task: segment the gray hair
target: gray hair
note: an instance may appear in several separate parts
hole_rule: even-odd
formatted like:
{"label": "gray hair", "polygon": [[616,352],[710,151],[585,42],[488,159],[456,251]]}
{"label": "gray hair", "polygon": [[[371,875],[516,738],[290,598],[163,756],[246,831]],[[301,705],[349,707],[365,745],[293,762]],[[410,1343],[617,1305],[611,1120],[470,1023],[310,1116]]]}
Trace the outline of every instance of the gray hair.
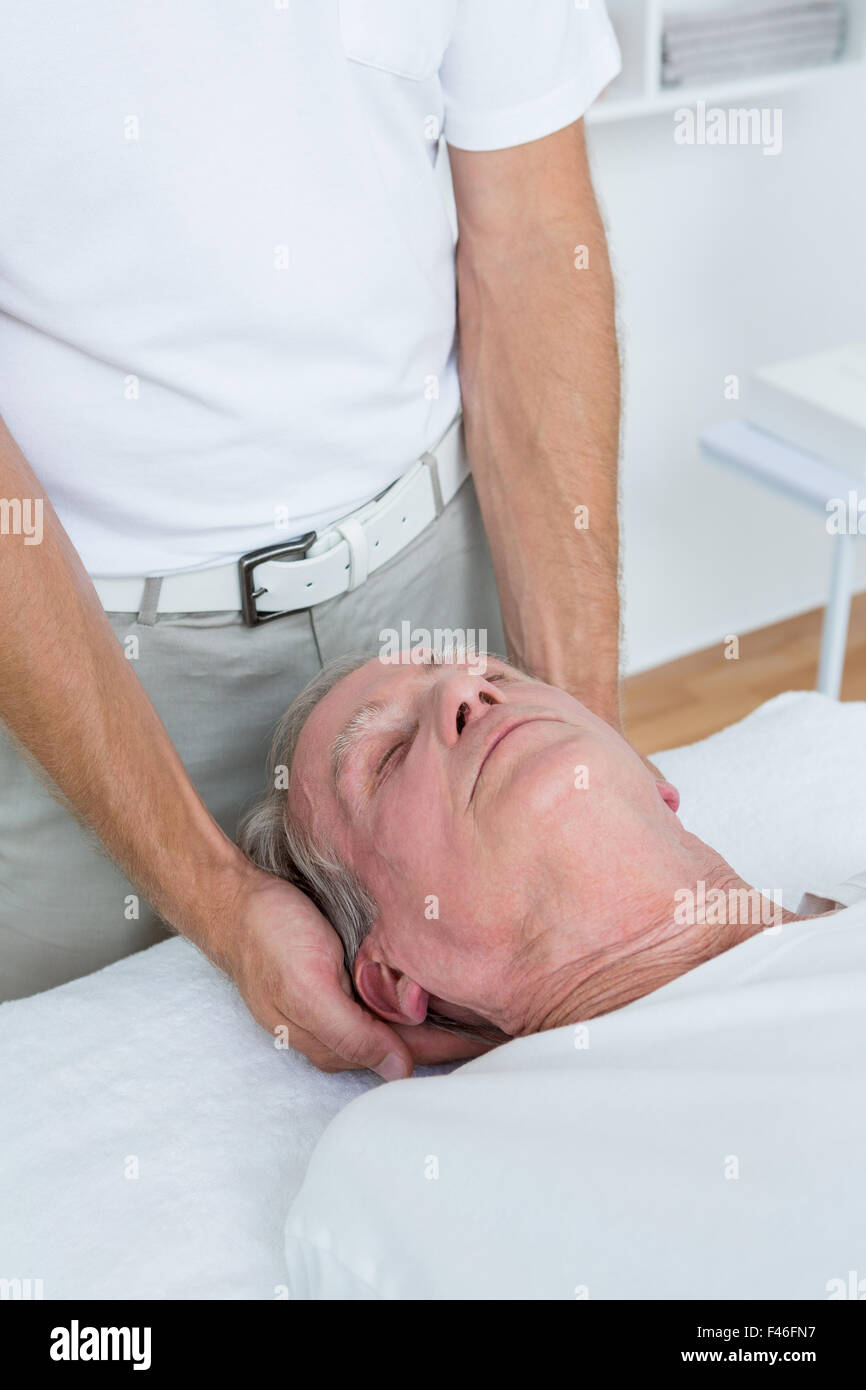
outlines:
{"label": "gray hair", "polygon": [[[342,679],[372,659],[370,654],[344,656],[326,664],[299,694],[276,726],[268,761],[267,790],[262,800],[245,816],[239,828],[238,844],[249,859],[261,869],[284,879],[303,891],[329,920],[342,943],[346,968],[350,978],[359,949],[378,916],[379,908],[356,874],[345,864],[330,844],[317,842],[306,825],[290,810],[289,795],[292,765],[303,728],[316,706]],[[460,1023],[430,1009],[426,1021],[447,1031],[496,1043],[507,1041],[507,1036],[492,1025]]]}
{"label": "gray hair", "polygon": [[356,956],[377,915],[377,906],[354,873],[346,866],[330,846],[317,843],[303,822],[291,812],[288,795],[293,761],[302,730],[315,707],[343,679],[371,659],[368,654],[346,656],[328,663],[304,688],[280,720],[274,734],[267,767],[267,790],[263,800],[246,815],[239,829],[238,843],[249,859],[259,867],[294,884],[306,894],[330,921],[343,945],[346,966],[350,974]]}

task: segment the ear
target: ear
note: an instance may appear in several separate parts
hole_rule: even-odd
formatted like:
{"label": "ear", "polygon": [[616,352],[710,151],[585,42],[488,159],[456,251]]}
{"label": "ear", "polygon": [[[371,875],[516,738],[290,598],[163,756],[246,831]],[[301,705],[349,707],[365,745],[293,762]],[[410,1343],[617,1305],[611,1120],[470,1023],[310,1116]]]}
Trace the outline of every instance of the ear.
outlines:
{"label": "ear", "polygon": [[406,975],[381,962],[360,953],[353,971],[355,987],[360,997],[370,1010],[389,1022],[407,1025],[415,1025],[423,1022],[427,1016],[429,993]]}
{"label": "ear", "polygon": [[662,799],[669,808],[675,813],[677,812],[680,804],[680,796],[678,791],[673,785],[666,781],[657,779],[657,788]]}

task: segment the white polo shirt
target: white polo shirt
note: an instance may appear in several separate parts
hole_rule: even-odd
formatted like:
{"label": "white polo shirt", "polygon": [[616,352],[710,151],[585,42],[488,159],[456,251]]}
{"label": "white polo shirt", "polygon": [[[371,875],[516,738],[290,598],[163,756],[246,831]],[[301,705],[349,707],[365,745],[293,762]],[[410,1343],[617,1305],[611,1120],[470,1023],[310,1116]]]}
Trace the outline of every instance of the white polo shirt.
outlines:
{"label": "white polo shirt", "polygon": [[91,574],[156,574],[231,560],[243,552],[324,525],[380,492],[442,434],[458,405],[453,238],[436,166],[438,134],[466,149],[494,149],[533,140],[575,121],[619,68],[618,49],[601,0],[390,0],[93,0],[73,6],[62,0],[7,0],[0,11],[0,189],[0,412],[40,478]]}

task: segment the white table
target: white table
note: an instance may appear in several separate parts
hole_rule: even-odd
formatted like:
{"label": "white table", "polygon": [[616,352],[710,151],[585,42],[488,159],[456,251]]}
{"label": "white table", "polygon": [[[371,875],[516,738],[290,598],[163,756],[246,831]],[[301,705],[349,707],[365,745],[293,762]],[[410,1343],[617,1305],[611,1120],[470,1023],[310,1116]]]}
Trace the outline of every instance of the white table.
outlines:
{"label": "white table", "polygon": [[[830,499],[847,499],[852,491],[864,494],[865,481],[741,419],[710,426],[700,437],[700,448],[709,458],[735,468],[769,487],[818,509],[826,517]],[[834,698],[839,699],[845,657],[851,600],[855,534],[836,534],[830,589],[823,626],[817,690]]]}

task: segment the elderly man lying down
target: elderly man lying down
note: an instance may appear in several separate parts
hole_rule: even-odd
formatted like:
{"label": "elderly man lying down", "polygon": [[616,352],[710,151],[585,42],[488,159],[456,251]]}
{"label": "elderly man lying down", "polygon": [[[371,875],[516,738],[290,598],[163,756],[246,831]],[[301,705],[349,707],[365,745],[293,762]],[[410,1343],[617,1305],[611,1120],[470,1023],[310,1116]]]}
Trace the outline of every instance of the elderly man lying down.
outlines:
{"label": "elderly man lying down", "polygon": [[493,1041],[539,1032],[617,1010],[792,914],[742,881],[716,851],[683,828],[677,816],[678,793],[657,778],[621,736],[569,695],[490,658],[482,675],[476,662],[432,656],[419,662],[347,661],[324,670],[286,713],[271,749],[270,790],[241,833],[245,850],[260,866],[300,884],[326,913],[341,937],[357,994],[372,1011],[394,1024],[415,1025],[428,1020]]}

